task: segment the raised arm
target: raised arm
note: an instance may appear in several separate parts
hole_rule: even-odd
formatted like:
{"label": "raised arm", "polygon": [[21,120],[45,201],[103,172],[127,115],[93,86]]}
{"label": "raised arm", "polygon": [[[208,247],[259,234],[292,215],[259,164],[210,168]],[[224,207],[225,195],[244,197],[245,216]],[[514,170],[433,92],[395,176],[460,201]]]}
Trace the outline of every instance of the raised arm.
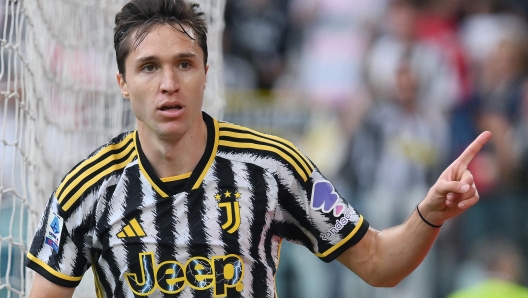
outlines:
{"label": "raised arm", "polygon": [[490,138],[491,132],[483,132],[468,147],[441,175],[437,181],[431,188],[425,198],[417,207],[407,221],[400,225],[386,230],[380,231],[370,228],[362,240],[339,256],[338,260],[364,280],[371,285],[381,287],[389,287],[394,286],[413,271],[424,259],[437,237],[443,222],[460,214],[478,202],[479,196],[471,173],[467,170],[467,166]]}
{"label": "raised arm", "polygon": [[68,288],[57,285],[49,281],[36,272],[32,283],[32,287],[30,293],[29,298],[72,298],[75,288]]}

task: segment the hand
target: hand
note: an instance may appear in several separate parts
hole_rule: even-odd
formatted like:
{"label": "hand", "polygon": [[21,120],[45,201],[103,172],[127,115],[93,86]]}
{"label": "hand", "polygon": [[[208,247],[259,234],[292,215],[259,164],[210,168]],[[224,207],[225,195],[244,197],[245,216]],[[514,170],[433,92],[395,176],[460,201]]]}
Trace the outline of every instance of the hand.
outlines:
{"label": "hand", "polygon": [[460,214],[478,202],[479,198],[478,192],[474,183],[473,174],[466,168],[472,160],[491,137],[491,133],[487,131],[480,134],[466,149],[440,176],[436,183],[432,186],[425,199],[420,203],[419,208],[423,216],[430,222],[436,225],[440,225],[446,220],[454,217]]}

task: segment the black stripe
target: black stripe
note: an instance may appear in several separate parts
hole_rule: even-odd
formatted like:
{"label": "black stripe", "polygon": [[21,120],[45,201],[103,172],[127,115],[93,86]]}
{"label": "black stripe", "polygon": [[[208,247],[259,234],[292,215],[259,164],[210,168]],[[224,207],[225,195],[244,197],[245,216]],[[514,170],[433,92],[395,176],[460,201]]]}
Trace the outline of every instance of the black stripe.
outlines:
{"label": "black stripe", "polygon": [[[190,291],[191,295],[187,297],[198,298],[212,298],[221,297],[223,296],[214,296],[213,293],[212,286],[211,288],[205,291],[203,290],[197,290],[190,288],[192,290]],[[171,298],[174,296],[166,296]],[[228,297],[230,298],[230,296],[224,296],[224,297]],[[188,285],[187,286],[188,288]]]}
{"label": "black stripe", "polygon": [[[114,288],[109,284],[109,279],[115,279],[115,277],[120,275],[119,267],[115,261],[115,257],[110,249],[106,249],[107,257],[101,256],[102,250],[98,248],[93,248],[92,255],[94,264],[93,265],[98,277],[99,282],[103,291],[110,297],[114,295]],[[115,190],[116,185],[112,185],[107,188],[101,202],[98,202],[106,207],[102,209],[102,214],[99,220],[96,224],[96,232],[103,248],[109,248],[109,239],[112,235],[108,234],[109,224],[109,214],[111,209],[108,205],[112,198]],[[100,257],[104,258],[108,263],[110,267],[110,276],[106,276],[106,271],[102,270],[98,263]]]}
{"label": "black stripe", "polygon": [[[231,161],[225,159],[217,158],[214,167],[213,171],[217,186],[219,192],[223,194],[227,191],[231,192],[231,196],[227,198],[223,195],[222,196],[221,202],[232,202],[236,201],[235,195],[238,191],[238,188],[236,187],[235,174],[233,171],[233,165]],[[221,229],[220,239],[223,244],[226,254],[234,254],[239,256],[242,255],[239,240],[240,235],[238,228],[234,233],[229,233],[220,227],[227,221],[227,215],[225,208],[220,208],[220,215],[217,222]],[[230,288],[227,292],[229,297],[237,298],[242,296],[234,288]],[[234,209],[233,211],[231,215],[234,216]]]}
{"label": "black stripe", "polygon": [[[199,187],[199,188],[189,193],[186,204],[188,223],[189,237],[187,251],[190,256],[189,259],[198,256],[210,258],[212,254],[210,246],[206,243],[207,235],[206,231],[208,223],[204,222],[202,215],[206,213],[205,200],[207,200],[203,187]],[[190,297],[200,297],[209,298],[213,296],[213,286],[206,291],[193,289],[187,283],[186,288],[189,288],[191,293]]]}
{"label": "black stripe", "polygon": [[[231,161],[225,159],[217,158],[215,164],[213,171],[218,190],[222,196],[221,202],[231,202],[235,201],[235,195],[238,191],[234,177],[233,166]],[[224,244],[224,248],[228,254],[231,253],[240,255],[240,245],[238,240],[239,236],[238,230],[231,234],[221,228],[222,232],[220,238]],[[220,215],[217,221],[218,225],[220,226],[226,222],[228,217],[224,208],[220,208]],[[223,194],[227,191],[231,192],[231,197],[226,199]]]}
{"label": "black stripe", "polygon": [[[177,239],[178,232],[175,227],[176,217],[177,211],[174,206],[172,198],[163,198],[156,193],[156,197],[155,216],[154,225],[157,232],[155,236],[158,239],[156,249],[156,256],[159,256],[158,265],[166,261],[172,261],[177,260],[181,262],[182,260],[178,258],[178,254]],[[163,294],[162,297],[181,297],[182,292],[175,294]],[[182,265],[186,264],[183,261]],[[188,288],[188,285],[184,286]],[[155,235],[148,235],[153,236]]]}
{"label": "black stripe", "polygon": [[[115,288],[111,288],[109,285],[104,287],[108,297],[125,297],[126,289],[126,281],[120,280],[121,273],[120,268],[122,268],[123,264],[119,264],[110,243],[110,239],[114,236],[109,233],[110,226],[109,225],[111,212],[115,212],[117,206],[113,202],[114,197],[115,185],[108,188],[103,201],[98,202],[103,205],[103,212],[97,224],[97,233],[101,243],[102,247],[101,257],[107,262],[110,272],[110,278],[115,281]],[[101,277],[105,276],[105,272],[102,268],[96,267],[98,270],[98,275]],[[124,175],[129,172],[126,171],[122,174]]]}
{"label": "black stripe", "polygon": [[158,243],[163,245],[158,245],[158,254],[160,257],[160,262],[171,260],[178,254],[174,244],[176,240],[175,236],[177,232],[174,227],[175,215],[176,211],[173,206],[173,201],[170,199],[164,199],[159,196],[156,200],[155,215],[154,225],[157,232],[156,238],[159,239]]}
{"label": "black stripe", "polygon": [[275,237],[275,236],[279,234],[276,232],[277,228],[276,221],[273,220],[270,224],[270,228],[266,231],[264,242],[265,259],[264,261],[266,262],[267,266],[273,270],[273,275],[275,276],[277,268],[277,264],[276,263],[273,259],[272,250],[272,242]]}
{"label": "black stripe", "polygon": [[[130,222],[134,218],[139,219],[141,214],[142,204],[144,197],[142,190],[142,184],[140,178],[140,170],[127,170],[126,173],[127,180],[124,180],[125,197],[123,214],[123,218],[126,223]],[[126,259],[129,266],[129,271],[140,275],[141,269],[139,256],[141,252],[146,252],[146,248],[143,244],[140,237],[126,237],[121,240],[124,242],[124,246],[126,250]],[[124,282],[126,285],[126,280]]]}
{"label": "black stripe", "polygon": [[188,219],[189,241],[187,251],[191,257],[201,256],[205,256],[209,257],[210,253],[210,248],[206,241],[207,237],[206,231],[207,227],[202,215],[206,213],[205,202],[206,199],[204,189],[200,187],[190,193],[186,202],[186,208],[188,211]]}
{"label": "black stripe", "polygon": [[[29,251],[32,255],[36,257],[42,249],[45,246],[44,241],[46,230],[46,226],[49,219],[51,205],[54,199],[55,198],[51,197],[44,211],[43,215],[41,219],[42,224],[38,230],[36,232],[34,237]],[[60,209],[58,214],[62,216],[61,211]]]}
{"label": "black stripe", "polygon": [[273,225],[273,229],[279,237],[280,237],[291,242],[298,243],[306,247],[313,253],[314,253],[313,247],[312,243],[306,234],[296,225],[290,222],[286,221],[274,221]]}
{"label": "black stripe", "polygon": [[89,207],[89,211],[87,215],[83,214],[83,218],[79,226],[75,228],[71,235],[71,239],[75,246],[77,250],[79,258],[78,256],[72,265],[73,269],[72,271],[74,276],[82,276],[88,270],[87,263],[91,261],[86,258],[83,252],[87,247],[91,247],[93,243],[86,243],[86,235],[92,235],[95,228],[94,224],[95,212],[95,204],[91,204]]}
{"label": "black stripe", "polygon": [[[281,208],[294,218],[298,222],[299,226],[301,226],[313,234],[318,238],[319,234],[317,227],[313,224],[309,217],[308,218],[307,211],[299,203],[296,199],[282,183],[278,183],[278,202]],[[281,235],[287,235],[287,231],[278,230],[277,232]],[[305,193],[309,196],[312,190],[304,189]],[[312,251],[314,250],[310,243],[307,247]],[[277,227],[284,227],[286,226],[280,225]],[[302,240],[299,236],[298,242]],[[276,176],[277,181],[281,180]],[[304,183],[301,187],[305,187]],[[289,239],[295,239],[294,237]]]}
{"label": "black stripe", "polygon": [[[75,180],[76,186],[62,198],[60,205],[61,207],[68,202],[73,195],[74,195],[92,179],[102,172],[114,165],[119,164],[126,160],[130,158],[130,157],[135,151],[133,145],[130,145],[126,148],[130,150],[126,155],[119,159],[113,159],[98,170],[92,173],[80,181]],[[79,200],[73,204],[79,204]],[[100,178],[104,180],[104,177]],[[94,182],[97,183],[98,181]]]}
{"label": "black stripe", "polygon": [[[254,297],[264,297],[269,290],[269,285],[267,281],[267,270],[266,266],[261,260],[259,253],[260,243],[266,223],[267,206],[269,202],[268,194],[269,188],[266,181],[265,170],[260,167],[248,165],[249,173],[248,178],[248,182],[251,186],[252,190],[252,195],[250,199],[250,202],[253,207],[253,221],[250,228],[251,235],[249,253],[251,257],[255,261],[249,270],[253,278],[251,286]],[[275,275],[276,267],[276,263],[272,268]]]}
{"label": "black stripe", "polygon": [[[121,147],[109,151],[98,158],[88,163],[83,164],[86,160],[81,162],[76,166],[72,169],[75,169],[80,166],[82,166],[82,169],[78,171],[75,175],[71,177],[67,180],[62,183],[63,185],[60,193],[55,196],[58,198],[62,197],[63,193],[68,187],[70,184],[75,183],[78,177],[83,173],[105,160],[109,156],[118,154],[126,150],[133,141],[132,137],[130,140]],[[114,143],[109,143],[99,148],[95,152],[92,156],[103,150],[109,146],[114,145],[119,142]],[[89,159],[90,157],[86,158]]]}

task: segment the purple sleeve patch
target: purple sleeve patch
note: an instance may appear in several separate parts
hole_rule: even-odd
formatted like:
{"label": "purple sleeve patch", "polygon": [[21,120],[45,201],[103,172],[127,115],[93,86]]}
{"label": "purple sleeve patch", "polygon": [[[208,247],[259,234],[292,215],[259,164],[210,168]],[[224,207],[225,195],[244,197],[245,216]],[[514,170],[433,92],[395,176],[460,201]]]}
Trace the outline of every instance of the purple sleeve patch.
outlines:
{"label": "purple sleeve patch", "polygon": [[333,212],[334,217],[339,217],[343,212],[345,208],[345,204],[339,202],[339,197],[331,183],[325,180],[319,180],[314,183],[311,198],[311,208],[315,210],[322,210],[322,212],[327,213]]}

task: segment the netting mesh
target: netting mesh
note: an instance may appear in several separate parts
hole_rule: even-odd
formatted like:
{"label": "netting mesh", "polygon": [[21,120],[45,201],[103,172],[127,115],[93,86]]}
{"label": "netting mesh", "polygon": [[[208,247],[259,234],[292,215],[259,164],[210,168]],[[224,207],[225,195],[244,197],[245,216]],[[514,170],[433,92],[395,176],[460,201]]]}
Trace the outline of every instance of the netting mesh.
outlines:
{"label": "netting mesh", "polygon": [[[97,147],[122,131],[133,129],[135,122],[127,101],[122,98],[115,79],[116,68],[112,31],[115,14],[126,1],[106,0],[0,0],[0,22],[2,35],[0,51],[0,170],[0,297],[23,297],[27,295],[33,272],[24,269],[24,257],[33,236],[34,231],[49,196],[59,181],[68,170]],[[209,27],[209,71],[204,103],[204,110],[221,119],[224,104],[223,95],[221,37],[223,26],[224,1],[212,0],[197,1],[208,17]]]}

